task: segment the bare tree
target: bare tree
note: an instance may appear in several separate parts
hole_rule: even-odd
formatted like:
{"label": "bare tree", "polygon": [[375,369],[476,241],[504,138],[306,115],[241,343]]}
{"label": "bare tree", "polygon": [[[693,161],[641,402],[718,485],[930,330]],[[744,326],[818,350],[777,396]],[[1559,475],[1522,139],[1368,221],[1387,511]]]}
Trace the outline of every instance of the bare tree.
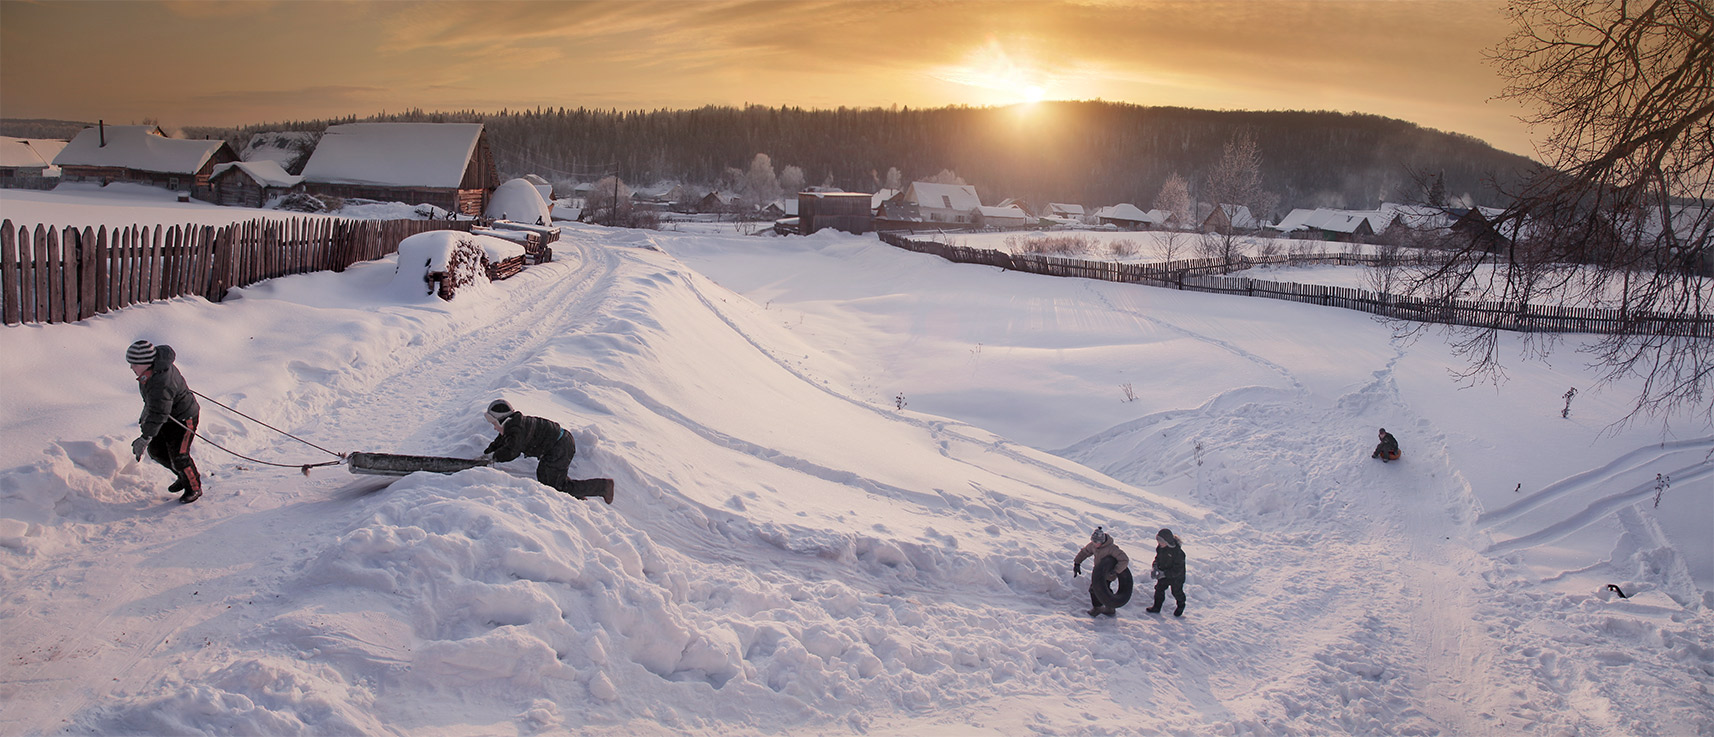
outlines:
{"label": "bare tree", "polygon": [[1157,239],[1158,246],[1157,251],[1163,261],[1175,261],[1183,254],[1185,234],[1178,231],[1170,230],[1162,233]]}
{"label": "bare tree", "polygon": [[587,221],[615,225],[620,225],[627,221],[631,214],[631,202],[632,190],[617,176],[608,176],[599,180],[586,196],[583,216]]}
{"label": "bare tree", "polygon": [[[1714,320],[1714,246],[1710,246],[1714,193],[1714,9],[1704,0],[1514,0],[1508,4],[1513,30],[1488,56],[1509,83],[1501,97],[1523,101],[1534,112],[1524,120],[1548,133],[1536,146],[1544,164],[1512,192],[1514,203],[1499,215],[1474,222],[1456,242],[1444,264],[1416,274],[1410,286],[1415,295],[1443,302],[1465,294],[1526,305],[1532,297],[1551,292],[1587,305],[1619,309],[1620,327],[1585,349],[1606,383],[1634,375],[1643,380],[1629,419],[1691,407],[1714,422],[1714,341],[1694,336],[1683,324],[1654,319],[1662,315],[1702,321]],[[1463,331],[1458,343],[1473,378],[1500,376],[1495,328]],[[1525,337],[1538,350],[1544,346],[1535,335]]]}
{"label": "bare tree", "polygon": [[1222,156],[1204,177],[1203,195],[1210,205],[1241,205],[1247,207],[1255,218],[1268,218],[1278,203],[1278,196],[1266,191],[1262,185],[1262,159],[1253,135],[1248,130],[1241,130],[1225,143]]}

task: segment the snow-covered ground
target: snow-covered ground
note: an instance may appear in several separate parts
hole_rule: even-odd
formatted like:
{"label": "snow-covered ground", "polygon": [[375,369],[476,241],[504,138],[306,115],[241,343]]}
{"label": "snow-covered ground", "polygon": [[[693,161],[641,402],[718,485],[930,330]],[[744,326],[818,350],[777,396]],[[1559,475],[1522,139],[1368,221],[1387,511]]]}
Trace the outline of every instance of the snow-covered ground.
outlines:
{"label": "snow-covered ground", "polygon": [[[1544,362],[1515,362],[1503,387],[1462,388],[1447,377],[1456,360],[1436,337],[1394,346],[1388,326],[1353,311],[966,267],[841,233],[782,239],[571,226],[551,262],[445,303],[393,288],[392,260],[260,283],[217,305],[186,297],[67,325],[0,327],[0,586],[0,734],[1212,734],[1677,735],[1714,733],[1714,430],[1689,421],[1610,428],[1629,407],[1628,385],[1598,391],[1570,344]],[[615,505],[573,500],[533,481],[533,462],[391,479],[256,465],[211,446],[293,466],[331,458],[204,401],[206,497],[186,507],[166,496],[167,471],[129,458],[139,400],[121,355],[137,337],[172,345],[193,388],[329,450],[475,456],[492,436],[480,410],[496,396],[567,426],[579,444],[572,475],[616,478]],[[1187,545],[1189,606],[1183,619],[1142,613],[1140,603],[1093,622],[1070,557],[1100,524],[1146,569],[1154,530],[1171,526]],[[1406,458],[1386,465],[1367,458],[1380,425],[1399,436]],[[72,203],[0,196],[7,218]],[[112,199],[93,218],[146,216]],[[1671,478],[1657,509],[1655,473]],[[1565,420],[1562,394],[1580,389]]]}

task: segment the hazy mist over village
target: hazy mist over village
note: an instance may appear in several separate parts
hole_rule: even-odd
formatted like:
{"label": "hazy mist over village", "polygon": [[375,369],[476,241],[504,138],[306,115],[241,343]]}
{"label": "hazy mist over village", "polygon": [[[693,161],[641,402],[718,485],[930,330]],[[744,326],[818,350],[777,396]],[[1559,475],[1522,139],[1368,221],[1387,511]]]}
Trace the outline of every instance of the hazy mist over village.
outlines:
{"label": "hazy mist over village", "polygon": [[1714,36],[1706,0],[1358,0],[945,2],[586,0],[296,3],[0,0],[0,606],[0,734],[1714,735]]}

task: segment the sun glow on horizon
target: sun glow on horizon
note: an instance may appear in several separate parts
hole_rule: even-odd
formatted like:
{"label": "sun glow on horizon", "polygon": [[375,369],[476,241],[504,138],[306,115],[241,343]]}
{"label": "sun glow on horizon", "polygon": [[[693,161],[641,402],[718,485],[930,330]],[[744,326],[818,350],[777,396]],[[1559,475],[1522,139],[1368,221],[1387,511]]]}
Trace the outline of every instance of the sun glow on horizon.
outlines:
{"label": "sun glow on horizon", "polygon": [[1036,103],[1049,99],[1051,79],[1028,60],[1007,52],[996,39],[990,38],[987,44],[971,51],[959,66],[940,69],[931,75],[937,79],[959,85],[987,91],[988,102],[999,104]]}

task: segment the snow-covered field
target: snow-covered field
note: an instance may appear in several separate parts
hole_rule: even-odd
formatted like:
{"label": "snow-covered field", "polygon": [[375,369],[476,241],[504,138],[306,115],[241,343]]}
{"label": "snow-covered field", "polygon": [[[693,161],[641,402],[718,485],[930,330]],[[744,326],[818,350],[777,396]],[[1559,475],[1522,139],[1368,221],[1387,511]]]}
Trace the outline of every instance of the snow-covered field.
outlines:
{"label": "snow-covered field", "polygon": [[[555,261],[445,303],[394,288],[391,260],[259,283],[218,304],[185,297],[69,325],[0,327],[0,632],[0,734],[1363,734],[1693,735],[1714,733],[1714,429],[1689,421],[1610,428],[1629,407],[1628,385],[1597,391],[1572,341],[1544,362],[1515,362],[1506,385],[1462,388],[1447,377],[1456,360],[1437,337],[1395,346],[1388,326],[1357,312],[960,266],[856,236],[743,237],[687,226],[681,233],[570,228]],[[330,450],[475,456],[492,436],[480,412],[496,396],[567,426],[579,444],[572,475],[616,478],[615,505],[573,500],[533,481],[533,461],[400,480],[257,465],[198,442],[208,494],[187,507],[166,496],[167,471],[129,458],[139,401],[122,353],[137,337],[173,345],[192,388]],[[1190,556],[1185,617],[1146,615],[1138,603],[1093,622],[1070,557],[1103,524],[1146,570],[1154,530],[1175,529]],[[293,465],[330,458],[204,401],[206,439],[255,458]],[[1367,458],[1380,425],[1399,436],[1406,458],[1386,465]],[[143,209],[97,199],[88,218],[143,222]],[[6,218],[73,203],[0,195]],[[1559,417],[1566,388],[1578,387],[1569,419]],[[1656,508],[1656,473],[1671,478]]]}

